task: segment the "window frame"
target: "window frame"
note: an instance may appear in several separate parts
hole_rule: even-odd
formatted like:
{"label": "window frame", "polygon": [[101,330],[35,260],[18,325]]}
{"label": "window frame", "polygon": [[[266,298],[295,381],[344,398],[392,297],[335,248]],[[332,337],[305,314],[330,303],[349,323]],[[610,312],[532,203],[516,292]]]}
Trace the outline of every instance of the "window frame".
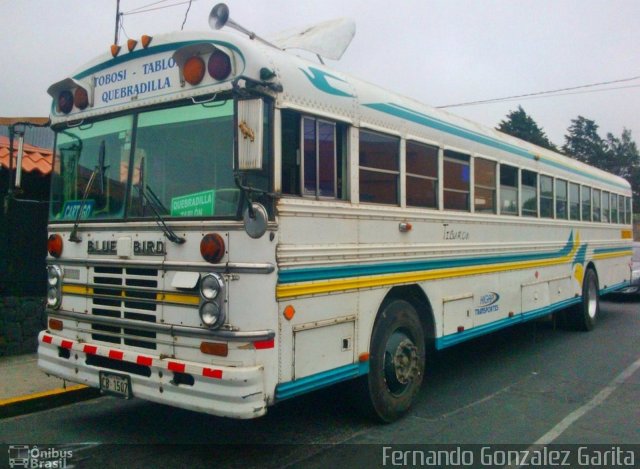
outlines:
{"label": "window frame", "polygon": [[[358,133],[358,196],[360,203],[395,206],[401,206],[401,152],[402,138],[396,135],[366,128],[359,128]],[[396,155],[397,161],[397,170],[392,170],[361,165],[362,143],[362,134],[368,134],[380,136],[386,138],[395,140],[397,144],[397,151]],[[368,200],[362,201],[362,182],[363,180],[362,175],[363,171],[373,173],[394,175],[396,179],[396,185],[395,202],[384,202]]]}
{"label": "window frame", "polygon": [[[338,138],[338,127],[337,122],[305,114],[300,114],[300,194],[304,197],[311,197],[318,200],[323,199],[336,199],[338,194],[338,170],[337,166],[338,162],[337,154]],[[320,183],[321,179],[320,174],[321,161],[319,132],[321,124],[327,124],[333,127],[333,191],[332,195],[325,195],[321,194]],[[307,120],[315,122],[315,149],[315,191],[309,191],[306,187],[306,176],[305,172],[306,168],[305,141],[305,121]]]}
{"label": "window frame", "polygon": [[[442,179],[443,195],[443,209],[459,212],[471,212],[471,155],[467,153],[450,148],[445,148],[443,154],[443,175]],[[451,164],[456,164],[467,168],[468,181],[466,181],[467,186],[466,190],[454,188],[447,188],[447,172],[444,168],[448,161]],[[462,194],[466,194],[466,208],[453,208],[447,207],[447,193]]]}
{"label": "window frame", "polygon": [[[497,202],[498,192],[498,181],[499,177],[498,170],[499,165],[498,161],[481,156],[475,156],[473,159],[473,172],[474,176],[473,193],[473,207],[474,213],[493,214],[497,214],[498,200]],[[479,160],[493,165],[493,175],[494,183],[493,187],[481,184],[479,184],[477,175]],[[478,208],[476,196],[478,189],[487,190],[492,192],[492,198],[493,202],[491,209],[480,209]]]}

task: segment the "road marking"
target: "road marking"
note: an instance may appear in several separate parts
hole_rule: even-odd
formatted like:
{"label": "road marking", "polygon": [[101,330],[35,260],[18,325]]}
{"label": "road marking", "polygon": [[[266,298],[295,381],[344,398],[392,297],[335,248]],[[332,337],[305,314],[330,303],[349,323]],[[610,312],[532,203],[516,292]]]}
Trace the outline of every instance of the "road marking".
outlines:
{"label": "road marking", "polygon": [[456,415],[464,411],[491,400],[500,395],[509,391],[513,388],[525,382],[538,374],[538,372],[531,372],[530,374],[482,398],[448,412],[439,415],[435,417],[425,417],[418,415],[412,415],[407,418],[413,418],[433,422],[443,420]]}
{"label": "road marking", "polygon": [[549,444],[559,437],[567,428],[584,415],[602,403],[622,384],[640,368],[640,359],[638,359],[621,373],[594,397],[588,402],[568,415],[553,428],[535,442],[534,445],[545,445]]}
{"label": "road marking", "polygon": [[[536,449],[552,443],[574,423],[583,416],[604,402],[613,392],[636,372],[640,367],[640,357],[622,372],[589,401],[569,414],[555,426],[530,446],[527,450],[527,454],[531,454]],[[505,467],[505,469],[517,468],[529,465],[526,457],[522,465]]]}
{"label": "road marking", "polygon": [[79,385],[68,386],[65,388],[58,388],[50,390],[27,395],[4,399],[0,399],[0,407],[2,407],[14,404],[33,400],[67,393],[82,390],[88,387],[85,385],[77,384]]}

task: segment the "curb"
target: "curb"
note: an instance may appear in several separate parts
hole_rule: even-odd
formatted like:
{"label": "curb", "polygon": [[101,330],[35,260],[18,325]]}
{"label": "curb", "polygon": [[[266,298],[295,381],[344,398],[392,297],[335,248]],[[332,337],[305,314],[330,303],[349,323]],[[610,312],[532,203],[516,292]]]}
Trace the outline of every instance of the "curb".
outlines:
{"label": "curb", "polygon": [[83,385],[74,385],[64,388],[60,388],[28,395],[8,399],[0,400],[0,419],[22,415],[53,408],[85,400],[96,398],[101,396],[100,390]]}

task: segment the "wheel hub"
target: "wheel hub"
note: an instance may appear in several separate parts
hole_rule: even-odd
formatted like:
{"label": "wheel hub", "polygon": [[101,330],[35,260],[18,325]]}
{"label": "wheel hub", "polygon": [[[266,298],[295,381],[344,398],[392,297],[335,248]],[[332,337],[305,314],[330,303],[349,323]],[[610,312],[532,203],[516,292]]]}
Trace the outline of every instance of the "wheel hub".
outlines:
{"label": "wheel hub", "polygon": [[409,383],[416,375],[418,367],[418,350],[411,340],[407,338],[399,343],[395,351],[393,358],[395,376],[398,382],[404,385]]}

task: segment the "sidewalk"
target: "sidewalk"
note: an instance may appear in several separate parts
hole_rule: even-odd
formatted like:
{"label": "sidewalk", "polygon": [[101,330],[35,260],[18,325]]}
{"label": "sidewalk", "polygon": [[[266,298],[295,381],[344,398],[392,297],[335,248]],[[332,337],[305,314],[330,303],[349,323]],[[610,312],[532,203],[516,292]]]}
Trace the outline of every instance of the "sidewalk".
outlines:
{"label": "sidewalk", "polygon": [[97,390],[49,376],[39,369],[37,365],[37,354],[15,356],[0,357],[0,419],[33,412],[92,398],[101,395]]}

